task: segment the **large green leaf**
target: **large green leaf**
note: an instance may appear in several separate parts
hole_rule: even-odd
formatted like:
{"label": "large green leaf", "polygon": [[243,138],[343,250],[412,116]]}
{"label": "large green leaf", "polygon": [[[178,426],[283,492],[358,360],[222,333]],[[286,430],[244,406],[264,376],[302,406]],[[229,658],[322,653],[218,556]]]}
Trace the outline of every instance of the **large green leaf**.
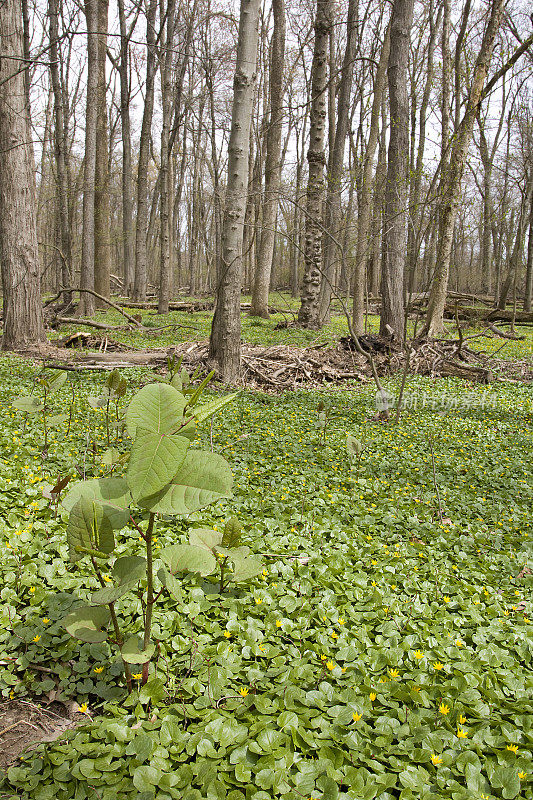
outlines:
{"label": "large green leaf", "polygon": [[82,606],[69,614],[62,620],[62,624],[69,634],[75,638],[91,643],[103,642],[107,637],[107,633],[101,629],[109,622],[110,616],[110,612],[107,608],[103,607]]}
{"label": "large green leaf", "polygon": [[135,634],[127,639],[121,649],[121,655],[124,661],[131,664],[142,664],[148,661],[155,651],[155,645],[151,642],[144,651],[140,646],[140,641]]}
{"label": "large green leaf", "polygon": [[194,415],[199,424],[204,421],[231,402],[239,393],[235,392],[225,397],[215,399],[194,410]]}
{"label": "large green leaf", "polygon": [[226,523],[222,540],[222,544],[226,547],[235,547],[239,542],[242,530],[242,526],[237,517],[233,515]]}
{"label": "large green leaf", "polygon": [[168,485],[179,469],[185,458],[186,453],[190,443],[185,437],[152,432],[141,428],[137,428],[137,434],[131,450],[127,474],[127,481],[133,497],[136,502],[152,496]]}
{"label": "large green leaf", "polygon": [[194,546],[201,547],[212,552],[216,546],[221,544],[223,536],[221,532],[205,528],[198,528],[190,531],[189,536],[189,543]]}
{"label": "large green leaf", "polygon": [[112,552],[115,544],[114,539],[113,528],[103,506],[95,500],[82,496],[73,507],[70,513],[66,530],[70,561],[74,562],[82,558],[83,554],[78,548],[94,549],[106,554]]}
{"label": "large green leaf", "polygon": [[104,587],[91,595],[91,603],[98,605],[102,605],[114,602],[129,591],[146,575],[146,561],[143,557],[137,556],[127,556],[117,559],[114,565],[113,570],[114,583]]}
{"label": "large green leaf", "polygon": [[127,431],[132,438],[136,437],[138,427],[155,433],[171,433],[177,430],[182,421],[186,400],[181,393],[168,384],[158,383],[153,383],[145,386],[134,396],[128,407],[125,417]]}
{"label": "large green leaf", "polygon": [[21,396],[12,400],[12,406],[21,411],[31,414],[39,413],[43,410],[44,406],[39,398],[32,396]]}
{"label": "large green leaf", "polygon": [[53,393],[59,390],[65,383],[67,379],[67,373],[64,371],[60,371],[53,377],[48,386],[48,393]]}
{"label": "large green leaf", "polygon": [[179,572],[191,572],[198,573],[203,576],[210,574],[214,571],[216,564],[215,556],[203,547],[182,544],[180,545],[172,545],[162,549],[160,553],[160,557],[172,574]]}
{"label": "large green leaf", "polygon": [[170,515],[191,513],[222,498],[231,496],[232,476],[230,466],[222,456],[205,451],[190,450],[187,454],[177,473],[173,477],[169,485],[157,495],[151,498],[149,507],[151,511]]}
{"label": "large green leaf", "polygon": [[101,504],[113,528],[119,530],[125,526],[130,516],[129,505],[131,498],[128,486],[125,480],[121,478],[103,478],[86,481],[80,481],[73,485],[62,501],[62,506],[69,512],[82,496],[88,499],[93,499]]}

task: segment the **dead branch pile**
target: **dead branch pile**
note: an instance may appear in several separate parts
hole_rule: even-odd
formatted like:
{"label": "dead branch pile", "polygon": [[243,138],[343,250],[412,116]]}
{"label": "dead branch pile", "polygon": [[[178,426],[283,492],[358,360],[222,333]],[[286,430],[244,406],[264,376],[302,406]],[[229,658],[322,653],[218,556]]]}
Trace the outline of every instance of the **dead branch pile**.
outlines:
{"label": "dead branch pile", "polygon": [[[242,365],[241,386],[273,392],[290,390],[301,387],[314,388],[330,385],[340,385],[348,381],[366,383],[371,380],[370,366],[365,356],[352,350],[345,340],[335,347],[329,348],[320,345],[303,348],[280,345],[268,347],[246,344],[242,344]],[[444,340],[410,343],[408,373],[438,377],[454,376],[478,383],[486,383],[501,379],[533,381],[533,360],[507,361],[470,349],[464,339],[454,341]],[[38,358],[45,358],[48,366],[76,370],[107,370],[145,366],[164,369],[170,356],[180,357],[186,369],[208,368],[208,342],[185,342],[171,348],[148,350],[132,350],[113,342],[113,347],[121,347],[112,351],[109,340],[98,341],[98,337],[92,337],[100,352],[66,354],[65,350],[49,346],[44,354],[41,348]],[[407,351],[393,348],[390,343],[374,342],[367,337],[365,347],[373,346],[372,354],[378,375],[387,376],[402,372],[406,366]],[[100,343],[107,341],[107,346]]]}

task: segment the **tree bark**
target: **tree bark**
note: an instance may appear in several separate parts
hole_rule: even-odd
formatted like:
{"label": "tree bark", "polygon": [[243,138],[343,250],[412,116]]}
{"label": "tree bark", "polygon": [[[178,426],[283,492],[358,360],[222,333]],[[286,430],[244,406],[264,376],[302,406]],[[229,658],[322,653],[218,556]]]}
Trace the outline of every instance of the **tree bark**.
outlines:
{"label": "tree bark", "polygon": [[319,313],[321,325],[328,321],[333,286],[335,281],[336,264],[341,260],[341,254],[335,240],[340,241],[342,179],[346,138],[348,133],[350,102],[355,57],[357,45],[357,20],[358,0],[349,0],[346,25],[346,45],[338,90],[337,118],[329,163],[324,225],[324,258],[320,297]]}
{"label": "tree bark", "polygon": [[119,65],[120,87],[120,107],[122,146],[122,226],[123,244],[122,248],[123,260],[123,275],[124,279],[123,294],[128,297],[132,295],[134,283],[133,216],[133,201],[132,188],[133,184],[132,161],[131,126],[129,108],[130,97],[129,76],[129,42],[131,34],[127,32],[124,0],[118,0],[118,8],[120,31],[120,60]]}
{"label": "tree bark", "polygon": [[22,11],[20,0],[5,0],[0,6],[0,39],[2,51],[0,57],[0,256],[3,291],[3,329],[2,350],[23,349],[44,339],[36,226],[35,189],[29,117],[24,75],[27,70],[20,70],[21,60],[24,56]]}
{"label": "tree bark", "polygon": [[[68,193],[67,148],[65,133],[65,108],[63,88],[61,84],[59,68],[59,30],[57,0],[48,0],[48,10],[50,25],[50,70],[52,87],[54,98],[54,136],[55,158],[57,177],[57,198],[61,254],[61,282],[64,287],[72,284],[72,257],[71,236],[69,222]],[[69,304],[71,297],[67,295],[64,303]]]}
{"label": "tree bark", "polygon": [[404,274],[407,239],[407,175],[409,144],[409,105],[407,89],[408,79],[408,59],[413,13],[414,0],[394,0],[391,19],[390,50],[388,65],[388,78],[390,109],[390,134],[388,154],[387,181],[385,197],[384,244],[384,261],[382,271],[382,307],[380,321],[380,333],[386,336],[392,334],[397,341],[404,341]]}
{"label": "tree bark", "polygon": [[240,297],[242,278],[242,256],[243,228],[248,180],[248,158],[257,55],[258,31],[260,0],[241,0],[240,15],[231,127],[228,149],[228,172],[221,246],[221,262],[217,271],[217,295],[209,346],[209,357],[223,380],[229,382],[237,379],[240,371],[241,334]]}
{"label": "tree bark", "polygon": [[527,250],[526,273],[525,288],[523,310],[526,312],[532,312],[533,296],[533,199],[530,204],[529,223],[528,252]]}
{"label": "tree bark", "polygon": [[[98,43],[97,35],[98,21],[98,0],[85,0],[85,12],[87,24],[87,76],[86,99],[84,168],[83,191],[83,211],[82,250],[80,284],[85,289],[95,289],[95,191],[96,169],[97,135]],[[94,297],[86,292],[80,299],[78,315],[89,317],[93,315],[95,308]]]}
{"label": "tree bark", "polygon": [[157,8],[157,0],[149,0],[147,15],[146,43],[147,45],[146,64],[145,99],[142,119],[138,161],[137,194],[135,275],[133,296],[136,301],[144,301],[146,297],[148,278],[148,257],[147,246],[149,201],[148,194],[148,169],[150,158],[150,147],[155,88],[155,78],[157,70],[155,21]]}
{"label": "tree bark", "polygon": [[307,190],[305,225],[304,272],[298,321],[303,328],[320,328],[319,297],[323,266],[322,251],[322,206],[324,191],[324,169],[326,161],[324,149],[327,111],[327,72],[329,39],[332,22],[332,9],[331,0],[317,0],[317,7],[314,30],[315,36],[311,75],[310,136],[307,158],[309,167]]}
{"label": "tree bark", "polygon": [[269,82],[270,112],[266,141],[265,180],[262,226],[259,244],[252,296],[250,315],[265,318],[269,318],[268,301],[274,250],[276,220],[279,201],[279,191],[281,175],[281,142],[283,115],[283,80],[285,45],[285,13],[284,0],[272,0],[274,23],[271,47]]}
{"label": "tree bark", "polygon": [[365,301],[365,283],[366,265],[368,261],[371,241],[370,236],[372,209],[372,198],[374,159],[379,137],[380,118],[387,73],[387,69],[390,49],[390,25],[386,31],[380,58],[374,81],[374,88],[368,139],[364,157],[361,191],[358,207],[357,239],[355,263],[353,273],[353,325],[355,333],[360,334],[364,333]]}
{"label": "tree bark", "polygon": [[[98,60],[96,97],[97,113],[96,138],[95,192],[94,205],[94,257],[95,291],[106,299],[110,294],[111,250],[110,223],[109,164],[109,152],[106,89],[106,65],[109,0],[97,0],[97,56]],[[96,305],[102,308],[106,305],[97,298]]]}
{"label": "tree bark", "polygon": [[482,99],[484,85],[493,50],[494,41],[502,20],[504,0],[492,0],[490,13],[475,66],[466,109],[458,129],[455,133],[448,166],[442,174],[440,185],[441,209],[437,247],[437,259],[435,275],[430,294],[427,314],[422,333],[425,336],[438,336],[443,330],[443,315],[447,292],[454,227],[460,193],[465,161],[472,136],[474,123],[479,103]]}

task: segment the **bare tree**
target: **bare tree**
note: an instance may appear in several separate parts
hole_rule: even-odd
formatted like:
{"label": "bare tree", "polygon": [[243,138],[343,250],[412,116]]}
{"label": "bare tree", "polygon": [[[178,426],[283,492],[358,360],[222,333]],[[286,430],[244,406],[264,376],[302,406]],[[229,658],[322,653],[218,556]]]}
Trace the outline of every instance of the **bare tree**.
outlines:
{"label": "bare tree", "polygon": [[2,44],[0,64],[0,258],[3,289],[3,317],[4,327],[2,345],[3,350],[23,349],[44,339],[40,287],[36,225],[34,171],[27,98],[24,75],[29,66],[21,68],[24,58],[22,7],[19,0],[5,0],[0,6],[0,40]]}
{"label": "bare tree", "polygon": [[404,340],[404,273],[407,239],[407,176],[409,141],[409,105],[407,89],[409,44],[413,15],[414,0],[394,0],[391,17],[390,50],[388,65],[388,78],[390,109],[390,134],[388,154],[387,182],[385,196],[384,242],[384,261],[382,271],[382,309],[380,321],[380,331],[382,335],[393,335],[398,340]]}
{"label": "bare tree", "polygon": [[495,38],[501,23],[505,0],[492,0],[488,19],[483,36],[468,95],[467,106],[455,135],[448,166],[441,173],[441,177],[439,194],[441,199],[436,271],[430,294],[427,313],[422,335],[433,336],[440,334],[443,327],[443,317],[447,291],[455,221],[460,194],[465,162],[473,131],[477,110],[483,96],[483,89],[492,54]]}
{"label": "bare tree", "polygon": [[323,270],[322,247],[322,206],[324,193],[325,141],[327,106],[327,76],[328,52],[332,19],[332,9],[331,0],[317,0],[317,8],[314,29],[315,38],[311,76],[310,135],[307,157],[309,167],[305,219],[304,275],[301,293],[301,303],[298,316],[299,323],[305,328],[316,328],[320,327],[319,304],[319,296]]}
{"label": "bare tree", "polygon": [[241,330],[240,309],[240,297],[242,278],[242,256],[243,226],[246,203],[246,191],[248,183],[248,154],[256,67],[260,0],[241,0],[237,56],[234,80],[234,91],[231,128],[228,150],[228,172],[221,246],[221,260],[217,272],[217,295],[209,346],[209,357],[224,381],[233,381],[238,377],[240,369],[240,334]]}
{"label": "bare tree", "polygon": [[274,24],[271,46],[269,84],[270,113],[266,138],[265,177],[262,224],[252,296],[251,316],[269,318],[268,300],[274,248],[276,222],[279,199],[279,191],[281,176],[281,140],[283,120],[282,108],[283,100],[283,80],[285,45],[285,13],[284,0],[272,0]]}
{"label": "bare tree", "polygon": [[[80,285],[82,289],[94,290],[95,286],[95,197],[98,109],[97,105],[98,87],[98,0],[85,0],[85,12],[87,23],[87,78],[86,99],[83,195],[83,223]],[[94,296],[88,292],[82,292],[77,312],[83,316],[93,315],[95,307]]]}

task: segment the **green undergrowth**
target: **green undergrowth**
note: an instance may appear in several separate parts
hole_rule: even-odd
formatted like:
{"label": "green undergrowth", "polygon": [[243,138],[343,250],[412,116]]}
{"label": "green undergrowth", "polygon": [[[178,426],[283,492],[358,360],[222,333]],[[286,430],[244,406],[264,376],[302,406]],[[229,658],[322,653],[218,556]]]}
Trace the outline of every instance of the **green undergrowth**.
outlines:
{"label": "green undergrowth", "polygon": [[[243,523],[243,542],[264,559],[265,571],[247,584],[220,596],[212,578],[186,578],[179,601],[163,592],[154,611],[153,633],[160,646],[149,683],[126,694],[120,661],[106,643],[82,644],[68,635],[59,621],[82,598],[99,587],[85,561],[69,564],[64,517],[42,493],[42,485],[76,471],[92,478],[110,469],[102,460],[108,437],[103,415],[85,402],[101,388],[102,376],[76,374],[49,400],[54,414],[68,413],[72,421],[50,431],[44,457],[41,419],[27,418],[10,405],[14,396],[30,390],[35,369],[20,359],[4,358],[1,363],[2,450],[0,457],[1,696],[77,702],[83,724],[54,743],[42,745],[9,769],[0,788],[0,796],[37,800],[168,800],[253,800],[313,798],[363,800],[533,798],[532,609],[531,605],[532,397],[529,385],[469,386],[457,380],[408,379],[409,405],[397,424],[376,421],[372,387],[271,396],[243,392],[198,433],[199,446],[224,455],[234,471],[233,497],[183,519],[159,519],[155,549],[186,541],[192,526],[222,527],[233,514]],[[136,597],[116,601],[121,615],[133,625],[141,612]],[[136,532],[125,532],[116,553],[143,551]],[[123,373],[130,383],[125,403],[149,375],[132,369]],[[361,454],[350,463],[345,451],[348,431],[361,443]],[[319,402],[328,410],[326,431],[317,427]],[[387,388],[397,393],[398,381],[388,381]]]}
{"label": "green undergrowth", "polygon": [[[284,327],[286,323],[293,322],[298,311],[299,303],[288,294],[276,292],[270,295],[271,306],[283,313],[273,313],[269,320],[251,317],[245,312],[241,313],[242,340],[250,344],[268,346],[281,344],[302,347],[313,345],[335,345],[341,336],[349,335],[348,325],[339,300],[333,301],[333,310],[330,322],[319,331],[302,329],[296,326]],[[155,309],[143,310],[129,309],[130,313],[141,313],[143,324],[149,329],[144,331],[110,331],[106,334],[111,338],[137,348],[170,347],[178,342],[206,340],[209,336],[212,317],[212,311],[190,313],[173,311],[166,315],[158,315]],[[486,337],[472,339],[467,342],[472,349],[484,351],[503,359],[527,359],[533,357],[533,328],[517,326],[517,333],[525,337],[522,341],[506,340],[490,335]],[[98,311],[95,318],[110,325],[123,325],[126,319],[111,308],[109,311]],[[369,315],[367,321],[368,333],[379,332],[379,316]],[[61,335],[66,331],[85,330],[101,336],[100,331],[82,325],[61,327]],[[452,321],[446,321],[446,337],[457,338],[456,326]],[[465,337],[474,336],[481,333],[481,329],[468,327],[464,332]],[[415,322],[412,318],[409,322],[409,333],[413,334]],[[250,297],[243,294],[242,303],[250,302]],[[420,319],[417,324],[418,331],[421,326]],[[183,298],[185,302],[194,298]]]}

